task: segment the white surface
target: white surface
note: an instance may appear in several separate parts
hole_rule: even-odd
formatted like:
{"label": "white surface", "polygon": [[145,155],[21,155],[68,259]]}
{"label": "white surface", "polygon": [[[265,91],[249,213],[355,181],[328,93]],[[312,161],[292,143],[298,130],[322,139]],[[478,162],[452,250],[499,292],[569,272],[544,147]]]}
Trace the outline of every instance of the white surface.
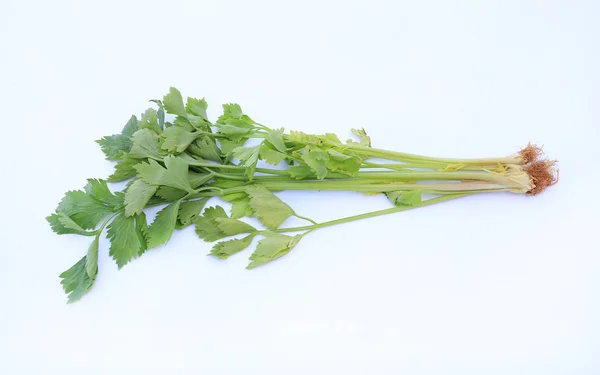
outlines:
{"label": "white surface", "polygon": [[[3,111],[2,243],[0,253],[0,373],[5,374],[507,374],[600,374],[600,274],[598,162],[600,156],[599,73],[600,4],[595,1],[298,1],[188,1],[11,1],[0,4],[0,99]],[[118,271],[108,256],[107,242],[101,243],[100,272],[93,290],[78,303],[67,306],[57,275],[83,256],[89,239],[54,235],[44,220],[67,190],[81,188],[86,178],[107,176],[111,167],[92,140],[118,131],[131,114],[146,109],[148,99],[161,97],[172,84],[186,95],[207,97],[214,117],[223,102],[239,102],[248,114],[266,124],[311,132],[334,131],[345,137],[349,128],[365,126],[377,147],[451,157],[498,156],[514,152],[531,140],[544,145],[549,155],[560,160],[561,182],[538,198],[504,194],[475,197],[396,215],[320,230],[306,237],[291,254],[264,268],[246,272],[247,251],[223,263],[205,256],[211,246],[198,240],[191,229],[177,234],[167,246],[152,251]],[[384,198],[335,193],[282,195],[301,213],[323,221],[387,206]]]}

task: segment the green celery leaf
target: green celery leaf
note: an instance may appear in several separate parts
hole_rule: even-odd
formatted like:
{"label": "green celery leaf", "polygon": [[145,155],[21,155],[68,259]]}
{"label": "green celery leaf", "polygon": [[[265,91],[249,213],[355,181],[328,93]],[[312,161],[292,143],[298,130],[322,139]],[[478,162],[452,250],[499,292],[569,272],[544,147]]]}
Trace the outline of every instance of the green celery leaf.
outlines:
{"label": "green celery leaf", "polygon": [[272,145],[273,145],[276,150],[281,152],[284,153],[288,150],[285,144],[283,138],[283,134],[284,130],[285,129],[281,128],[280,129],[276,129],[272,130],[269,131],[266,137],[266,140]]}
{"label": "green celery leaf", "polygon": [[233,157],[239,160],[242,166],[246,167],[245,175],[251,180],[254,175],[259,157],[259,145],[255,146],[249,147],[239,147],[233,150]]}
{"label": "green celery leaf", "polygon": [[208,255],[215,256],[221,259],[226,259],[230,256],[245,249],[250,245],[252,241],[256,234],[251,234],[247,236],[240,239],[234,239],[220,242],[214,245],[211,251]]}
{"label": "green celery leaf", "polygon": [[327,133],[319,138],[326,144],[328,144],[334,146],[341,146],[342,144],[341,140],[338,138],[336,134],[332,133]]}
{"label": "green celery leaf", "polygon": [[282,161],[286,159],[287,155],[283,153],[278,151],[270,142],[264,141],[261,144],[259,149],[260,159],[265,161],[267,163],[273,165],[279,165]]}
{"label": "green celery leaf", "polygon": [[127,217],[122,213],[114,217],[116,218],[108,225],[107,236],[111,243],[109,253],[117,263],[119,269],[133,259],[139,256],[144,250],[144,245],[137,233],[135,224],[136,216]]}
{"label": "green celery leaf", "polygon": [[107,179],[108,182],[118,182],[127,180],[135,176],[136,172],[133,166],[139,163],[141,160],[125,157],[115,165],[115,171]]}
{"label": "green celery leaf", "polygon": [[288,140],[292,142],[303,144],[322,145],[323,143],[322,139],[319,138],[319,136],[314,135],[292,130],[288,136]]}
{"label": "green celery leaf", "polygon": [[174,121],[172,125],[174,126],[172,127],[178,127],[191,132],[195,130],[194,127],[189,120],[188,117],[181,116],[177,116]]}
{"label": "green celery leaf", "polygon": [[87,236],[91,236],[95,234],[85,230],[71,219],[69,216],[62,212],[56,212],[47,217],[46,219],[49,223],[53,231],[58,234],[75,234]]}
{"label": "green celery leaf", "polygon": [[161,106],[157,111],[157,116],[159,128],[164,129],[165,129],[166,125],[165,120],[165,112],[163,107]]}
{"label": "green celery leaf", "polygon": [[252,129],[239,127],[233,125],[225,124],[218,127],[218,133],[225,136],[229,139],[235,142],[239,142],[244,138],[250,133],[252,132]]}
{"label": "green celery leaf", "polygon": [[90,246],[87,253],[86,260],[86,265],[85,263],[87,275],[94,281],[96,277],[98,272],[98,262],[99,240],[99,236],[95,236],[95,237]]}
{"label": "green celery leaf", "polygon": [[156,193],[156,195],[166,201],[175,201],[182,198],[186,195],[187,195],[187,192],[182,190],[167,186],[161,186]]}
{"label": "green celery leaf", "polygon": [[175,88],[171,86],[169,93],[164,96],[163,99],[164,108],[166,109],[167,113],[181,116],[186,117],[187,114],[184,105],[182,96],[180,92]]}
{"label": "green celery leaf", "polygon": [[356,145],[364,147],[371,147],[371,140],[364,129],[351,129],[351,132],[359,138],[359,142],[356,142],[352,140],[348,140],[347,143],[348,144],[352,145]]}
{"label": "green celery leaf", "polygon": [[151,185],[163,185],[172,187],[187,191],[188,192],[193,192],[193,190],[188,179],[188,164],[180,158],[172,155],[169,155],[164,158],[165,167],[163,167],[154,160],[149,160],[149,163],[141,163],[134,166],[141,178],[147,183]]}
{"label": "green celery leaf", "polygon": [[227,202],[232,202],[239,199],[246,198],[248,197],[246,193],[244,192],[235,192],[237,193],[233,193],[222,195],[219,198]]}
{"label": "green celery leaf", "polygon": [[148,230],[147,219],[145,213],[142,211],[138,216],[137,214],[135,218],[136,224],[136,234],[141,245],[140,255],[144,253],[148,248],[147,244]]}
{"label": "green celery leaf", "polygon": [[235,127],[248,129],[251,130],[255,128],[255,124],[251,121],[249,121],[243,116],[239,118],[233,118],[231,117],[224,120],[220,125],[230,125]]}
{"label": "green celery leaf", "polygon": [[304,179],[308,177],[314,177],[314,173],[310,167],[308,166],[300,165],[302,166],[290,166],[288,169],[291,178],[298,179]]}
{"label": "green celery leaf", "polygon": [[417,190],[411,190],[407,191],[399,191],[387,192],[386,195],[393,204],[397,206],[415,206],[419,205],[422,201],[422,195],[421,191]]}
{"label": "green celery leaf", "polygon": [[190,171],[188,173],[188,179],[190,183],[191,186],[195,189],[203,185],[209,181],[214,177],[211,173],[201,173]]}
{"label": "green celery leaf", "polygon": [[234,219],[245,217],[250,217],[254,215],[254,211],[252,209],[250,205],[250,199],[247,197],[243,198],[232,201],[231,216]]}
{"label": "green celery leaf", "polygon": [[196,232],[198,236],[206,241],[211,242],[218,240],[225,236],[222,231],[219,227],[215,219],[222,218],[229,218],[221,206],[215,206],[206,208],[202,216],[197,216],[194,221],[196,225]]}
{"label": "green celery leaf", "polygon": [[157,134],[159,134],[163,131],[159,124],[157,111],[152,108],[149,108],[142,114],[141,119],[138,123],[140,130],[147,129],[152,131]]}
{"label": "green celery leaf", "polygon": [[215,221],[218,227],[224,235],[229,236],[236,235],[242,233],[250,233],[256,231],[256,228],[242,221],[236,219],[228,218],[214,218]]}
{"label": "green celery leaf", "polygon": [[188,114],[187,117],[188,121],[194,128],[207,132],[212,132],[211,125],[213,125],[202,117],[191,114]]}
{"label": "green celery leaf", "polygon": [[108,214],[113,212],[112,208],[99,201],[82,191],[78,190],[76,191],[70,191],[65,194],[65,196],[58,205],[57,212],[61,212],[68,216],[83,229],[92,229]]}
{"label": "green celery leaf", "polygon": [[86,185],[84,189],[86,193],[95,199],[111,207],[114,211],[118,210],[122,208],[124,203],[123,196],[117,194],[113,194],[108,187],[107,182],[101,179],[88,179]]}
{"label": "green celery leaf", "polygon": [[229,157],[231,156],[233,152],[236,148],[241,147],[246,143],[247,139],[241,139],[240,141],[236,142],[226,139],[220,139],[219,142],[221,146],[221,152],[225,155]]}
{"label": "green celery leaf", "polygon": [[302,154],[302,158],[305,163],[314,171],[318,179],[324,179],[327,174],[327,164],[329,160],[329,154],[325,151],[321,149],[312,147],[309,146],[306,151]]}
{"label": "green celery leaf", "polygon": [[271,232],[264,233],[265,238],[258,242],[256,250],[249,258],[252,262],[247,267],[247,269],[252,269],[265,264],[278,258],[288,253],[299,241],[303,235],[290,236]]}
{"label": "green celery leaf", "polygon": [[160,108],[164,108],[164,106],[162,102],[162,100],[154,99],[148,101],[155,103]]}
{"label": "green celery leaf", "polygon": [[181,203],[179,209],[178,215],[178,219],[182,227],[184,227],[191,224],[200,213],[206,204],[209,199],[208,197],[204,197],[196,200],[192,200]]}
{"label": "green celery leaf", "polygon": [[159,140],[157,134],[153,131],[149,129],[139,129],[132,137],[133,145],[129,153],[129,157],[137,159],[154,158],[160,158],[161,156],[159,153]]}
{"label": "green celery leaf", "polygon": [[133,133],[139,129],[137,117],[134,115],[128,120],[121,133],[109,136],[106,136],[101,139],[96,141],[100,146],[105,155],[108,160],[114,160],[119,159],[122,154],[128,152],[132,145],[130,138],[133,134]]}
{"label": "green celery leaf", "polygon": [[270,229],[276,229],[287,219],[294,214],[292,208],[285,203],[266,188],[262,186],[249,186],[246,191],[250,199],[250,205],[256,216],[264,226]]}
{"label": "green celery leaf", "polygon": [[199,138],[189,146],[188,151],[197,156],[211,160],[217,161],[221,161],[221,153],[218,147],[213,139],[206,135]]}
{"label": "green celery leaf", "polygon": [[92,288],[94,282],[93,278],[89,276],[86,270],[87,256],[84,256],[73,266],[59,275],[62,280],[61,283],[66,294],[68,294],[68,303],[72,303],[78,300]]}
{"label": "green celery leaf", "polygon": [[199,136],[199,133],[191,132],[187,131],[180,127],[173,126],[166,129],[162,134],[164,141],[161,148],[170,152],[175,152],[180,153],[186,150],[189,145]]}
{"label": "green celery leaf", "polygon": [[223,200],[232,203],[231,214],[231,218],[236,219],[253,216],[253,212],[250,206],[250,200],[248,196],[245,192],[240,192],[219,196]]}
{"label": "green celery leaf", "polygon": [[187,99],[186,112],[200,117],[207,121],[208,121],[207,110],[208,104],[204,98],[199,100],[194,98],[188,97]]}
{"label": "green celery leaf", "polygon": [[107,160],[115,160],[119,158],[124,152],[129,152],[132,146],[132,142],[130,137],[120,134],[114,134],[116,135],[106,136],[94,142],[99,144]]}
{"label": "green celery leaf", "polygon": [[327,150],[329,155],[329,159],[327,162],[327,168],[332,171],[336,171],[344,173],[353,176],[359,171],[362,161],[359,157],[353,154],[349,155],[341,153],[332,148]]}
{"label": "green celery leaf", "polygon": [[131,137],[137,130],[139,130],[138,120],[136,116],[132,115],[122,130],[121,134],[127,137]]}
{"label": "green celery leaf", "polygon": [[220,116],[217,121],[217,126],[225,124],[234,125],[241,127],[254,127],[255,123],[250,117],[244,114],[241,108],[238,104],[223,104],[223,115]]}
{"label": "green celery leaf", "polygon": [[147,236],[147,248],[150,249],[166,243],[171,237],[176,225],[178,212],[181,201],[179,200],[170,204],[159,212],[152,224],[148,227]]}
{"label": "green celery leaf", "polygon": [[130,216],[141,213],[146,206],[151,197],[156,193],[158,186],[148,184],[141,179],[137,179],[125,190],[125,215]]}
{"label": "green celery leaf", "polygon": [[232,104],[223,104],[223,116],[231,117],[236,118],[240,118],[243,116],[243,112],[241,108],[238,104],[230,103]]}

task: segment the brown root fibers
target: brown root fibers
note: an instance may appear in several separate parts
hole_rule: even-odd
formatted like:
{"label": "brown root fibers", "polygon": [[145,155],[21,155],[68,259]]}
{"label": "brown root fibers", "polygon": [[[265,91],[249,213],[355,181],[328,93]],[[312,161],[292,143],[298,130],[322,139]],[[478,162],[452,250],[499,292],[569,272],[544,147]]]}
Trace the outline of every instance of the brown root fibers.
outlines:
{"label": "brown root fibers", "polygon": [[533,145],[529,142],[528,145],[518,153],[524,159],[525,163],[529,163],[534,161],[538,159],[543,153],[542,148],[537,146],[538,145]]}
{"label": "brown root fibers", "polygon": [[530,177],[533,183],[534,187],[526,193],[529,195],[535,195],[540,193],[550,186],[554,185],[558,180],[558,170],[556,167],[556,161],[544,159],[541,158],[542,154],[542,149],[535,145],[527,144],[529,145],[518,153],[525,159],[526,163],[523,167]]}

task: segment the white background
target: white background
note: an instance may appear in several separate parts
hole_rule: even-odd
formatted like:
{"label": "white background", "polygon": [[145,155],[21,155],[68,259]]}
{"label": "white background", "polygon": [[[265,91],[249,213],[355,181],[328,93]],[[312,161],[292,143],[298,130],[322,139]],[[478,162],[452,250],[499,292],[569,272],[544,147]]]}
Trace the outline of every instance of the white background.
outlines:
{"label": "white background", "polygon": [[[115,1],[3,1],[0,5],[0,100],[2,111],[2,199],[0,261],[0,374],[600,374],[600,250],[599,241],[600,75],[600,3],[596,1]],[[119,271],[108,255],[108,242],[101,242],[100,272],[93,290],[76,304],[68,305],[57,276],[84,255],[90,239],[54,235],[45,221],[66,190],[82,188],[86,178],[108,176],[112,167],[93,140],[119,131],[131,114],[145,110],[149,99],[160,98],[173,85],[187,95],[207,98],[214,119],[222,103],[236,102],[261,123],[312,132],[334,131],[346,138],[351,127],[366,127],[377,147],[448,157],[479,157],[508,155],[531,141],[543,145],[549,156],[560,160],[561,181],[539,197],[504,194],[478,196],[399,214],[320,230],[304,238],[289,256],[257,270],[245,271],[249,250],[223,262],[205,256],[211,245],[198,240],[191,227]],[[280,195],[302,214],[321,221],[390,206],[383,197],[343,193],[285,193]]]}

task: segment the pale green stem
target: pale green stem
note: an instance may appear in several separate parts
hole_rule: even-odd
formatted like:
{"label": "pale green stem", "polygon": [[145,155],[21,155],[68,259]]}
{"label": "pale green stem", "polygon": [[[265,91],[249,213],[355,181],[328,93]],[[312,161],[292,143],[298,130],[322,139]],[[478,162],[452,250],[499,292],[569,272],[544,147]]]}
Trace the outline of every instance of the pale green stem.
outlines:
{"label": "pale green stem", "polygon": [[428,161],[449,164],[460,164],[483,165],[512,164],[523,164],[523,159],[518,155],[512,155],[507,157],[493,158],[469,159],[447,158],[438,158],[421,155],[412,154],[373,148],[351,145],[347,148],[362,155],[390,160],[411,162],[418,161]]}
{"label": "pale green stem", "polygon": [[310,231],[321,228],[350,222],[399,212],[426,206],[454,199],[470,195],[468,194],[455,194],[453,195],[447,195],[431,199],[424,201],[417,205],[413,206],[400,206],[382,210],[375,211],[363,214],[356,215],[340,219],[333,220],[317,224],[290,228],[282,228],[271,231],[273,232],[282,233],[300,231]]}

